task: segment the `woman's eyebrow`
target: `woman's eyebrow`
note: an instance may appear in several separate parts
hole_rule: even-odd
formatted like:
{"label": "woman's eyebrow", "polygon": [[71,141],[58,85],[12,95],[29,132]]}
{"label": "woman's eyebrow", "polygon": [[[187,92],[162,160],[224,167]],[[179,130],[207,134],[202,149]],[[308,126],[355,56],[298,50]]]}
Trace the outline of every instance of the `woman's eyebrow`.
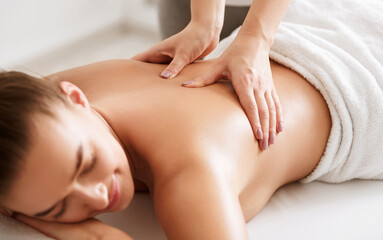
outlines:
{"label": "woman's eyebrow", "polygon": [[[79,169],[82,163],[83,159],[83,143],[81,142],[77,150],[76,157],[76,164],[74,173],[72,176],[70,181],[72,182],[75,177],[76,176]],[[55,209],[59,202],[60,204],[61,200],[59,201],[58,201],[58,202],[48,209],[38,213],[37,213],[32,216],[38,217],[42,217],[47,215]]]}

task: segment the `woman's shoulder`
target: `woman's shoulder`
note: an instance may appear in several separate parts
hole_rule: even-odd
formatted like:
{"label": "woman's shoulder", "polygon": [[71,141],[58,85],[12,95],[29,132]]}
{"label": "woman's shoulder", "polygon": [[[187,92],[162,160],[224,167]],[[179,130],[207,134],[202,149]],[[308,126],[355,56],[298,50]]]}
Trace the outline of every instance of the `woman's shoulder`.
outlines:
{"label": "woman's shoulder", "polygon": [[140,62],[134,60],[128,59],[115,59],[109,60],[100,61],[74,67],[57,72],[47,76],[46,77],[57,81],[61,79],[61,80],[65,80],[72,79],[79,75],[82,76],[88,76],[93,74],[102,72],[102,73],[114,71],[117,69],[130,68],[136,67],[140,65]]}

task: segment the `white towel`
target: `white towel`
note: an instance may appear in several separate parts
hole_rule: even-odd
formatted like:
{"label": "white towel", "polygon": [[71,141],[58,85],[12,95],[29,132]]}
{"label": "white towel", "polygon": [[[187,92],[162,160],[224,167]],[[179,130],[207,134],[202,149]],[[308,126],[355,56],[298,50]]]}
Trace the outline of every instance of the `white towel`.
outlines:
{"label": "white towel", "polygon": [[[328,143],[324,154],[318,165],[312,173],[301,182],[309,182],[315,180],[334,183],[346,181],[354,178],[365,179],[383,179],[383,0],[320,0],[296,0],[291,2],[278,30],[269,56],[275,61],[296,71],[320,91],[327,103],[331,114],[332,122],[332,127]],[[238,29],[234,33],[222,42],[209,58],[220,55],[236,36]]]}

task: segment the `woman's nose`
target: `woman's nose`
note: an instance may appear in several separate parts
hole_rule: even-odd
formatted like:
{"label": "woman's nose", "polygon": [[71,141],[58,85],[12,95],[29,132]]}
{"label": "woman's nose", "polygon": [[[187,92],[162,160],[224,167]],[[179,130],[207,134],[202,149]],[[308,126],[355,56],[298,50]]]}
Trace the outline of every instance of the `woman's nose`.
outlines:
{"label": "woman's nose", "polygon": [[75,191],[78,198],[79,198],[83,201],[85,206],[86,206],[92,210],[96,210],[97,211],[105,209],[108,205],[109,203],[108,194],[108,190],[105,184],[101,183],[95,183],[97,184],[82,185],[78,185]]}

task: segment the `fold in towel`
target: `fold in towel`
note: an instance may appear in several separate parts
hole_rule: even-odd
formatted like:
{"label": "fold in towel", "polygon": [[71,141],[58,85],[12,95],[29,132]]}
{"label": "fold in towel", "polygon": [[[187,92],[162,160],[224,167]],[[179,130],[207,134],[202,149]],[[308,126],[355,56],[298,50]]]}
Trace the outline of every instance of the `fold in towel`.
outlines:
{"label": "fold in towel", "polygon": [[[334,183],[341,182],[356,178],[363,179],[383,179],[383,11],[383,1],[379,0],[334,0],[292,0],[278,30],[270,54],[271,59],[297,72],[320,91],[328,105],[332,120],[332,127],[325,152],[318,165],[310,175],[300,181],[309,182],[315,180]],[[237,30],[233,34],[222,42],[210,57],[220,55],[236,36]]]}

